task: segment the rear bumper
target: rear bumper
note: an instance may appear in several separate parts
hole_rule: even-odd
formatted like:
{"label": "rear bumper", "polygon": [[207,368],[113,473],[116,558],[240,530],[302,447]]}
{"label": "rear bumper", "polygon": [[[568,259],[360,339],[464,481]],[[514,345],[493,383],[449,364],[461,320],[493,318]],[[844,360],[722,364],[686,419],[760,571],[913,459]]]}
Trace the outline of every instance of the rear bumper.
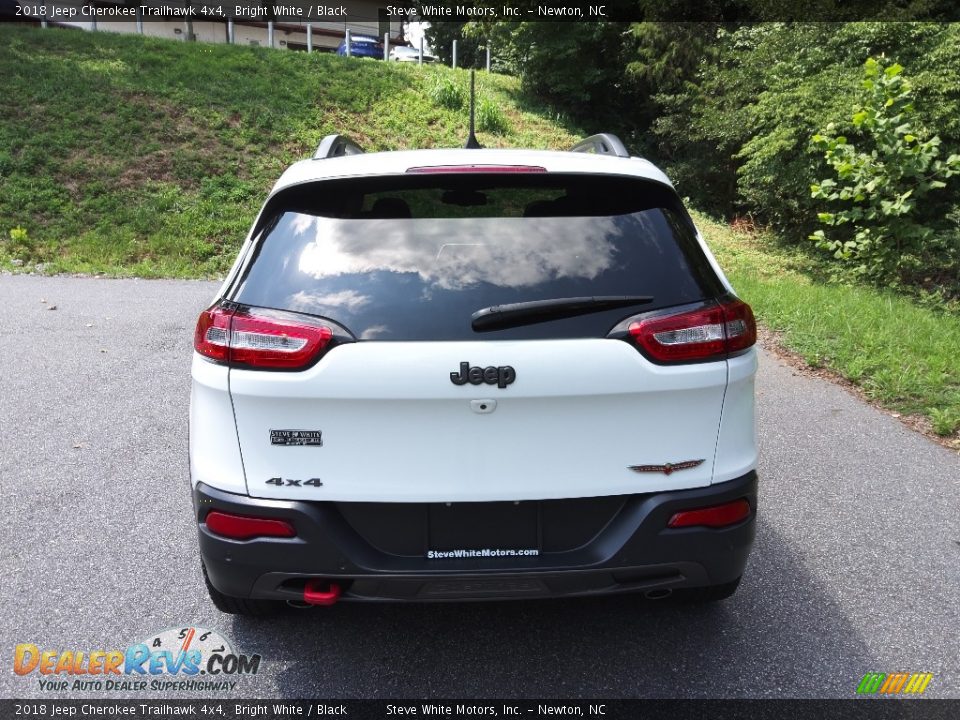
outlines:
{"label": "rear bumper", "polygon": [[[698,489],[628,496],[611,520],[589,541],[574,549],[557,552],[542,551],[536,557],[481,557],[430,559],[420,556],[391,554],[378,549],[357,532],[334,503],[265,500],[224,492],[199,483],[193,489],[201,553],[211,584],[223,594],[242,598],[301,600],[307,579],[324,578],[341,585],[343,600],[423,601],[501,599],[588,595],[708,586],[730,582],[743,574],[755,534],[757,483],[755,471],[734,480]],[[210,510],[288,520],[296,528],[297,538],[236,541],[216,536],[203,523]],[[678,511],[724,503],[746,497],[753,511],[747,520],[726,528],[667,528],[668,519]]]}

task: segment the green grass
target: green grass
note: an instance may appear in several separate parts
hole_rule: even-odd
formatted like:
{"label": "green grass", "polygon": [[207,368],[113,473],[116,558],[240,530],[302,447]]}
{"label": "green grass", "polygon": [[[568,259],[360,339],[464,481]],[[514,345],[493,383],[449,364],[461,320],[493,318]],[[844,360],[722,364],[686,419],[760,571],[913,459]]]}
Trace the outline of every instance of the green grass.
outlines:
{"label": "green grass", "polygon": [[[344,131],[370,150],[462,146],[468,122],[457,87],[467,88],[468,73],[437,66],[425,67],[244,47],[182,43],[132,36],[0,25],[0,269],[78,272],[147,277],[217,277],[228,269],[254,216],[276,178],[291,161],[311,155],[323,135]],[[923,414],[940,435],[956,434],[960,425],[960,316],[928,309],[896,295],[820,281],[817,262],[800,253],[779,249],[774,238],[740,232],[698,216],[701,226],[739,293],[752,304],[760,320],[811,365],[830,368],[862,387],[867,396],[904,414]],[[523,94],[515,78],[483,74],[479,82],[481,103],[502,112],[485,123],[498,134],[479,134],[487,146],[563,148],[573,143],[579,131]]]}
{"label": "green grass", "polygon": [[810,366],[831,369],[861,387],[867,397],[902,414],[919,414],[928,418],[935,433],[944,436],[956,434],[960,428],[960,315],[919,306],[911,299],[870,288],[830,283],[819,279],[819,262],[798,251],[781,248],[773,236],[737,231],[697,214],[697,222],[739,295],[751,304],[759,320],[769,329],[779,334],[786,348],[801,356]]}
{"label": "green grass", "polygon": [[[441,85],[468,88],[468,74],[463,70],[254,48],[167,41],[134,36],[0,25],[0,269],[35,269],[39,262],[44,272],[78,272],[147,277],[217,277],[227,269],[273,182],[290,162],[310,156],[323,136],[336,132],[347,133],[369,150],[462,146],[467,134],[467,112],[438,103],[431,90]],[[480,73],[477,96],[503,109],[490,134],[478,133],[486,146],[569,148],[577,137],[541,112],[518,104],[519,84],[516,78]]]}

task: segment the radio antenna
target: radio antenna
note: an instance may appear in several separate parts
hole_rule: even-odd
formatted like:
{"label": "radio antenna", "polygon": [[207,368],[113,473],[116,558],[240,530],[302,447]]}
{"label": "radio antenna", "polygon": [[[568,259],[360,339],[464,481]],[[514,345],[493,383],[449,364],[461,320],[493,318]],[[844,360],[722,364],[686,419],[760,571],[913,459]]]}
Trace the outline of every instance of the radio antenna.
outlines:
{"label": "radio antenna", "polygon": [[480,149],[483,147],[478,141],[475,135],[475,71],[471,69],[470,80],[470,97],[469,120],[469,135],[465,145],[465,149]]}

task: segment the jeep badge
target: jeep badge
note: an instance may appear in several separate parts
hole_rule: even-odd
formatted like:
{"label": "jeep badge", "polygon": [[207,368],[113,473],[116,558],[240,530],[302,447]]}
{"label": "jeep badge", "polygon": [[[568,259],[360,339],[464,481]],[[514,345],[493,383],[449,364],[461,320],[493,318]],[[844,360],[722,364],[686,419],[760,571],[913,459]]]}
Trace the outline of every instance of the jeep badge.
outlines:
{"label": "jeep badge", "polygon": [[468,362],[461,362],[459,372],[450,372],[450,379],[456,385],[463,385],[467,383],[478,385],[485,383],[491,385],[495,384],[502,389],[513,383],[516,378],[516,370],[511,366],[501,366],[497,367],[491,366],[484,368],[477,366],[470,366]]}

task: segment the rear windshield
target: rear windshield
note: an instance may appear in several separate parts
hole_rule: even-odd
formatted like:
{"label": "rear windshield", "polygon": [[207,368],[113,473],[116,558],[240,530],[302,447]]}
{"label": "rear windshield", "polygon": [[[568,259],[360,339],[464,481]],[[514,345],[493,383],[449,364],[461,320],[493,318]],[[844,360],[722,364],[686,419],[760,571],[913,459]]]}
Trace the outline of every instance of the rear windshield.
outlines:
{"label": "rear windshield", "polygon": [[[294,311],[329,318],[350,330],[359,340],[423,340],[528,339],[603,337],[621,320],[635,313],[694,302],[722,294],[722,289],[698,244],[690,221],[672,190],[652,182],[605,176],[536,174],[498,175],[469,174],[409,176],[313,183],[280,193],[270,201],[257,231],[254,254],[231,299],[246,305]],[[480,333],[471,328],[472,313],[491,306],[561,298],[624,295],[652,295],[652,303],[636,308],[621,308]]]}

